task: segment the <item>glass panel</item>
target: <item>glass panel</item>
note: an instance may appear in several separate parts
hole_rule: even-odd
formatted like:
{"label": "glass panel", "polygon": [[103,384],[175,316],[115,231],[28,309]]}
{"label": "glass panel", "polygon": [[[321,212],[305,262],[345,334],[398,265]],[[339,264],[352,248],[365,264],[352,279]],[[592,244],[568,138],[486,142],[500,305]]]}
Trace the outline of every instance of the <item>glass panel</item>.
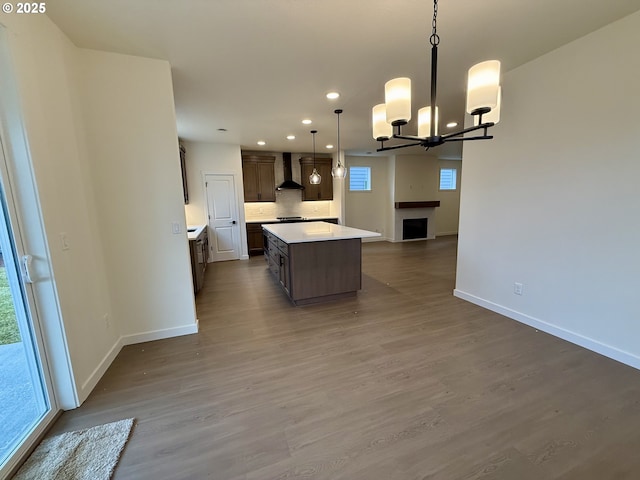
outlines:
{"label": "glass panel", "polygon": [[440,171],[440,190],[456,190],[457,186],[457,169],[442,168]]}
{"label": "glass panel", "polygon": [[370,167],[359,167],[353,166],[349,168],[349,187],[350,191],[371,191],[371,171]]}
{"label": "glass panel", "polygon": [[49,410],[49,404],[44,386],[37,349],[34,342],[33,329],[26,306],[24,288],[18,259],[7,213],[4,191],[0,189],[0,263],[0,386],[0,426],[0,466],[4,465],[8,459]]}

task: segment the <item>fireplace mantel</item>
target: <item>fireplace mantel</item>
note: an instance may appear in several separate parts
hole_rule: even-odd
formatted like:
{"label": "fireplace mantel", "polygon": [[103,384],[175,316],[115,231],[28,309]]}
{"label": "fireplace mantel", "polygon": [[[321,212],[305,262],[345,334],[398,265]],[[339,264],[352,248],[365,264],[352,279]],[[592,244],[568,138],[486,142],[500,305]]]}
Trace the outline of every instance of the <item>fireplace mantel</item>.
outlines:
{"label": "fireplace mantel", "polygon": [[395,202],[395,209],[418,208],[432,208],[440,206],[440,201],[419,201],[415,202]]}

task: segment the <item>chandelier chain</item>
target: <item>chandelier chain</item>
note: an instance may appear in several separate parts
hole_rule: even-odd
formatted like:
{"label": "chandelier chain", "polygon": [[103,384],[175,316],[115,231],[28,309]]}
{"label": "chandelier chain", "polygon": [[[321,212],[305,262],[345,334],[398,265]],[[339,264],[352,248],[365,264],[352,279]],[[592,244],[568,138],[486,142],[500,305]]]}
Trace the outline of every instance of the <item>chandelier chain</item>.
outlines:
{"label": "chandelier chain", "polygon": [[432,34],[430,37],[430,45],[435,46],[439,45],[440,39],[437,33],[437,22],[438,4],[438,0],[434,0],[434,10],[432,24]]}

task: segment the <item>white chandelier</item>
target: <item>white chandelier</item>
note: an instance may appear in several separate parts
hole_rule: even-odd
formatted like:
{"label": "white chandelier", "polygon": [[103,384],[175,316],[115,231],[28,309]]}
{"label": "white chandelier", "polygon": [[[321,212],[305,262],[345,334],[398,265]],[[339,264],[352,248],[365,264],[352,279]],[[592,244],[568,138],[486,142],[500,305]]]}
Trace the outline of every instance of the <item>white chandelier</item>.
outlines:
{"label": "white chandelier", "polygon": [[[376,150],[381,151],[421,145],[426,149],[453,141],[480,140],[494,138],[486,132],[499,121],[501,97],[500,76],[500,62],[496,60],[485,61],[470,68],[468,74],[466,111],[474,117],[474,126],[456,132],[438,135],[438,111],[436,94],[437,86],[437,48],[440,41],[436,27],[438,0],[434,0],[434,10],[430,40],[431,48],[431,105],[418,110],[418,136],[403,135],[400,128],[411,120],[411,80],[405,77],[393,79],[385,83],[385,103],[374,106],[372,112],[373,138],[381,142],[381,147]],[[384,142],[392,138],[412,141],[404,144],[385,147]],[[479,130],[484,130],[480,135],[464,137],[464,135]]]}

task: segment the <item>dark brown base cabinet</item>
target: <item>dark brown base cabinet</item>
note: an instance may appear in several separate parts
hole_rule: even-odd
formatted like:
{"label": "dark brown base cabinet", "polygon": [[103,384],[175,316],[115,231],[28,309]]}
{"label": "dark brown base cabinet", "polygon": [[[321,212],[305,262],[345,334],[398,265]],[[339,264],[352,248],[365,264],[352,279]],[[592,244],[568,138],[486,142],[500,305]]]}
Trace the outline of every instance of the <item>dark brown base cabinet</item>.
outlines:
{"label": "dark brown base cabinet", "polygon": [[323,302],[356,295],[361,288],[361,238],[295,243],[287,244],[271,233],[264,231],[267,250],[266,260],[270,271],[295,305],[302,305]]}
{"label": "dark brown base cabinet", "polygon": [[204,282],[204,274],[207,266],[208,252],[208,237],[207,228],[204,228],[202,232],[194,239],[189,240],[189,246],[190,250],[192,274],[194,290],[194,293],[198,293],[202,287]]}
{"label": "dark brown base cabinet", "polygon": [[256,255],[260,255],[264,253],[264,244],[263,233],[262,229],[261,224],[255,223],[247,223],[246,226],[247,233],[248,253],[251,256]]}

